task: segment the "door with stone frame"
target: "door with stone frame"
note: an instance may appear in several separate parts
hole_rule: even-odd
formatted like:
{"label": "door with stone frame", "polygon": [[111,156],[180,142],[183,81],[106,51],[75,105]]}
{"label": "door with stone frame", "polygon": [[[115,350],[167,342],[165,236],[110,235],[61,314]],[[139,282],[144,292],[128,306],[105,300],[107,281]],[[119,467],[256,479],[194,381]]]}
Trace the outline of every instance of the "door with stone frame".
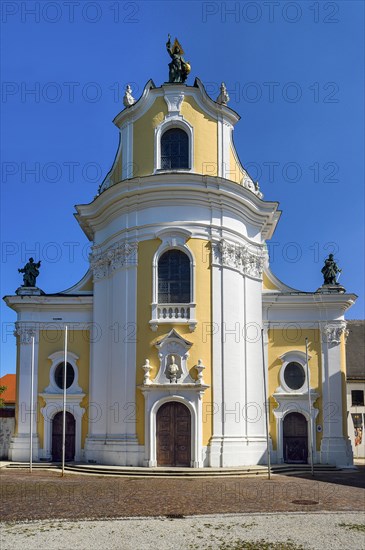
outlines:
{"label": "door with stone frame", "polygon": [[157,445],[157,466],[172,466],[189,467],[191,464],[191,415],[189,409],[181,403],[172,401],[164,404],[158,409],[156,423],[157,427],[156,431]]}
{"label": "door with stone frame", "polygon": [[[62,444],[63,422],[63,412],[59,412],[53,417],[52,426],[52,461],[59,462],[62,460]],[[70,412],[66,411],[66,419],[65,442],[65,461],[73,461],[75,456],[75,418]]]}
{"label": "door with stone frame", "polygon": [[283,440],[284,462],[289,463],[307,463],[308,459],[308,430],[307,421],[304,415],[293,411],[285,416],[283,422]]}

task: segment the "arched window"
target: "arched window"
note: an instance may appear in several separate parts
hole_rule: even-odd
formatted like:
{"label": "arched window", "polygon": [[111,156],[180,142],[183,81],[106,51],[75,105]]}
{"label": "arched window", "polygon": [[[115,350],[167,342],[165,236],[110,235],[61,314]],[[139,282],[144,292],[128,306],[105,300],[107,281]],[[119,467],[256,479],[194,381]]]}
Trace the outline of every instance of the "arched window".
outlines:
{"label": "arched window", "polygon": [[165,304],[190,303],[191,297],[190,262],[189,257],[181,251],[176,250],[169,250],[160,257],[158,264],[158,304]]}
{"label": "arched window", "polygon": [[163,133],[161,140],[161,169],[166,170],[185,169],[189,169],[189,138],[186,132],[179,128],[173,128]]}

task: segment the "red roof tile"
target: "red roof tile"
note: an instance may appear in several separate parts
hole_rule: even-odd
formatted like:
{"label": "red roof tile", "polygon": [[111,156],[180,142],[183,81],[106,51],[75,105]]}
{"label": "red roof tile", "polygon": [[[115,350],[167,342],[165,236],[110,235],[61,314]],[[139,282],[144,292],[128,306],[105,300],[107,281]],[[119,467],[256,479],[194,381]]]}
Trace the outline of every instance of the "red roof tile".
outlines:
{"label": "red roof tile", "polygon": [[6,386],[7,389],[3,392],[0,396],[5,402],[7,404],[15,403],[16,397],[16,374],[7,374],[0,378],[0,386]]}

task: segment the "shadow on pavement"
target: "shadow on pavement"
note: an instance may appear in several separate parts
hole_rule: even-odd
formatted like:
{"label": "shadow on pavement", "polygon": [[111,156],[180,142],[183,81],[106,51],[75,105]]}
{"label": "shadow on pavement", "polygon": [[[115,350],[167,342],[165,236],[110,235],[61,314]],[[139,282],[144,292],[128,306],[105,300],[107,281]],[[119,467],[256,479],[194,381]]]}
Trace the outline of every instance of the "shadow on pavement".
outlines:
{"label": "shadow on pavement", "polygon": [[309,473],[291,473],[289,477],[298,478],[312,480],[340,485],[356,487],[361,488],[365,488],[365,465],[357,465],[355,469],[349,469],[327,472],[314,472],[314,477]]}

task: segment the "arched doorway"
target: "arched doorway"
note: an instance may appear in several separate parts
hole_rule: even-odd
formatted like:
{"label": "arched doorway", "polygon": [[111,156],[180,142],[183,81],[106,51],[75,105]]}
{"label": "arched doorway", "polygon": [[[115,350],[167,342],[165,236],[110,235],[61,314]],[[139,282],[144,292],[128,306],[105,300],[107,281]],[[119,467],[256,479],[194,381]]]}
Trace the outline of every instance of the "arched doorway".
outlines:
{"label": "arched doorway", "polygon": [[191,466],[191,417],[189,409],[181,403],[177,402],[169,402],[162,405],[157,412],[156,427],[157,449],[157,466]]}
{"label": "arched doorway", "polygon": [[[62,460],[62,442],[63,420],[63,412],[59,412],[54,417],[52,423],[52,461],[58,462]],[[73,461],[75,456],[75,418],[71,413],[66,411],[66,425],[65,448],[65,461]]]}
{"label": "arched doorway", "polygon": [[308,435],[307,420],[302,414],[295,412],[286,415],[283,422],[283,440],[284,462],[289,463],[307,463],[308,455]]}

